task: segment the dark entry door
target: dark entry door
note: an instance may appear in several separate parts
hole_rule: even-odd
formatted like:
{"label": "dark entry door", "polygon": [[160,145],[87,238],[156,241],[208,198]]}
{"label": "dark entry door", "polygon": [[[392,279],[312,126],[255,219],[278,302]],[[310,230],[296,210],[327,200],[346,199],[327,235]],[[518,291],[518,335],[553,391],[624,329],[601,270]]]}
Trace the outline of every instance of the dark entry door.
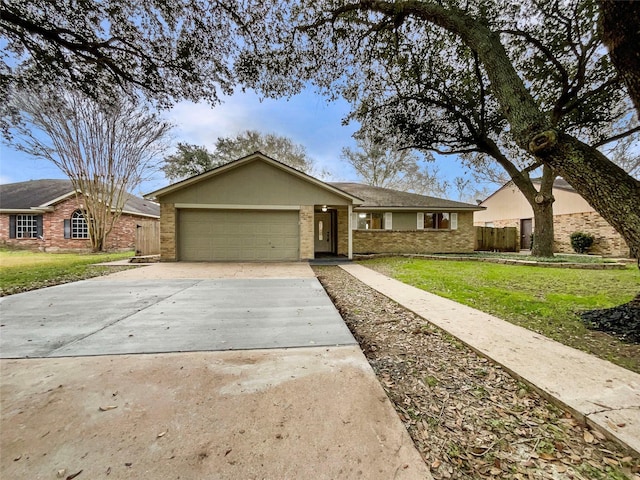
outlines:
{"label": "dark entry door", "polygon": [[520,226],[520,248],[524,250],[530,250],[532,245],[531,244],[531,235],[533,231],[532,228],[532,219],[522,219]]}
{"label": "dark entry door", "polygon": [[334,251],[333,244],[333,238],[332,217],[331,212],[315,212],[315,234],[314,249],[316,253],[331,253]]}

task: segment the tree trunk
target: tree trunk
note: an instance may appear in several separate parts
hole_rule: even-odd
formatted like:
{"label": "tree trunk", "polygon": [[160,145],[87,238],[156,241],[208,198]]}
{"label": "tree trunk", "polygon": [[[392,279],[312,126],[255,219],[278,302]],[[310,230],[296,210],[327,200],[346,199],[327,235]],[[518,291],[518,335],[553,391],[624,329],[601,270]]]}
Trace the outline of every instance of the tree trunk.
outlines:
{"label": "tree trunk", "polygon": [[528,172],[519,170],[500,150],[496,143],[489,138],[484,138],[483,143],[483,150],[494,158],[508,173],[514,184],[518,188],[532,208],[534,215],[534,240],[531,255],[542,257],[554,257],[554,229],[553,206],[554,199],[553,194],[553,185],[557,175],[550,166],[544,165],[540,188],[536,190],[529,176]]}
{"label": "tree trunk", "polygon": [[602,39],[608,49],[612,62],[626,85],[640,117],[640,27],[640,3],[636,1],[624,0],[599,0],[601,13],[600,26]]}
{"label": "tree trunk", "polygon": [[531,251],[531,255],[535,257],[554,257],[554,227],[552,201],[545,200],[543,203],[532,203],[534,218],[534,238]]}
{"label": "tree trunk", "polygon": [[575,189],[600,215],[620,233],[630,247],[631,254],[637,257],[640,252],[640,182],[629,175],[622,169],[610,161],[599,151],[566,134],[557,134],[551,131],[543,134],[549,139],[548,146],[534,152],[545,164],[549,165]]}

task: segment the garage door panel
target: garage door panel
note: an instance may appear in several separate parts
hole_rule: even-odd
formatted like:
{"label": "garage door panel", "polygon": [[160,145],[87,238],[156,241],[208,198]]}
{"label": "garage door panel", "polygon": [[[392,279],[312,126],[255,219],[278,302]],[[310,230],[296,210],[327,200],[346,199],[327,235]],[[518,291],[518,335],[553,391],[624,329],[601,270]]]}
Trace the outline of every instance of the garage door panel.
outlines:
{"label": "garage door panel", "polygon": [[298,219],[299,215],[297,211],[254,211],[200,210],[180,210],[178,224],[178,249],[179,259],[185,261],[194,261],[291,260],[299,260],[299,230]]}

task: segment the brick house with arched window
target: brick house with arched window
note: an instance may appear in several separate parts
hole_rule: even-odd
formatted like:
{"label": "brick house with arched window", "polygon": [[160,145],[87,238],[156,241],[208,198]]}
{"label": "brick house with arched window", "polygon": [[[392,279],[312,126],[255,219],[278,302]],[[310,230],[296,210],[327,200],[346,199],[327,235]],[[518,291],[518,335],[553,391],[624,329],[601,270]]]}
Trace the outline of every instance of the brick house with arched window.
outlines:
{"label": "brick house with arched window", "polygon": [[[83,195],[76,195],[70,180],[46,179],[0,185],[0,244],[50,251],[86,251],[91,249],[88,237],[88,231],[82,209]],[[155,203],[129,194],[121,216],[107,238],[106,250],[128,250],[135,249],[136,229],[146,225],[150,222],[159,223],[159,206]]]}

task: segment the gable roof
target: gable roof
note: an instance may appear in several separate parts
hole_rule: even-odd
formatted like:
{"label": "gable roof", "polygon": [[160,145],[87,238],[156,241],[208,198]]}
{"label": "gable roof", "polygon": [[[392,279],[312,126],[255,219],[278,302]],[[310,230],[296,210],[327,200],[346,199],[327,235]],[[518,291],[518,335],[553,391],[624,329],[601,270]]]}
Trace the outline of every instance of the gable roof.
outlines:
{"label": "gable roof", "polygon": [[329,184],[364,200],[364,203],[357,208],[360,209],[416,209],[460,211],[477,211],[485,209],[477,205],[460,202],[391,189],[350,182],[332,182]]}
{"label": "gable roof", "polygon": [[[13,210],[31,211],[44,210],[69,197],[74,195],[74,190],[70,180],[54,179],[41,179],[9,184],[0,184],[0,211]],[[128,197],[123,208],[124,213],[153,217],[159,217],[159,205],[128,193]]]}
{"label": "gable roof", "polygon": [[337,188],[331,184],[326,183],[307,174],[256,151],[249,155],[199,174],[144,195],[146,199],[156,198],[167,194],[172,193],[197,183],[211,178],[233,169],[238,168],[251,162],[257,161],[261,161],[273,166],[312,184],[329,191],[341,197],[351,200],[354,205],[362,204],[362,200],[349,192]]}
{"label": "gable roof", "polygon": [[[567,181],[560,177],[557,177],[554,181],[552,189],[559,189],[564,190],[578,194],[575,190]],[[503,185],[492,193],[480,203],[482,204],[494,196],[499,192],[506,188],[511,187],[517,188],[512,179]],[[541,177],[531,178],[531,182],[540,185],[542,180]]]}

